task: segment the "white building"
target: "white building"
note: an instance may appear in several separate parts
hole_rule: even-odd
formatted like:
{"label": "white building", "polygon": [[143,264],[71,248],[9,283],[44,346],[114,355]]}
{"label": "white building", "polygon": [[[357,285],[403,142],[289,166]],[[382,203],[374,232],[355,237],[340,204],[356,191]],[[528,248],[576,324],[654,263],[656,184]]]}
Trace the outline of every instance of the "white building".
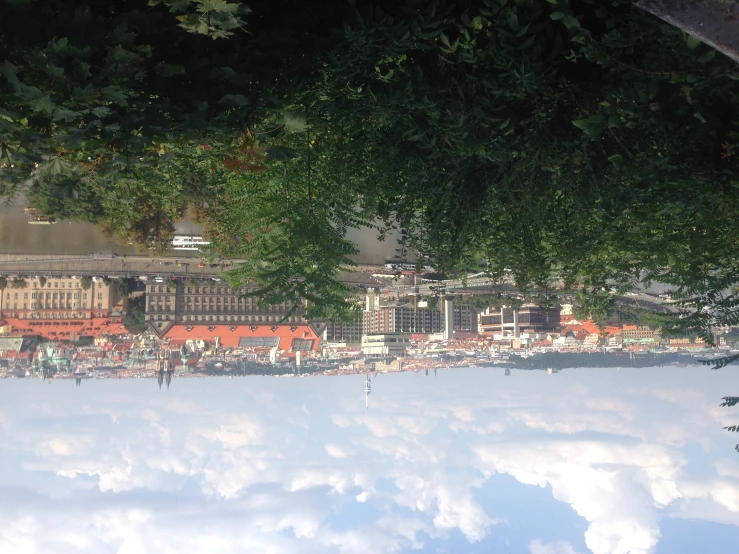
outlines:
{"label": "white building", "polygon": [[394,333],[392,334],[370,334],[362,336],[362,350],[365,355],[398,356],[403,356],[410,345],[410,337],[406,335]]}

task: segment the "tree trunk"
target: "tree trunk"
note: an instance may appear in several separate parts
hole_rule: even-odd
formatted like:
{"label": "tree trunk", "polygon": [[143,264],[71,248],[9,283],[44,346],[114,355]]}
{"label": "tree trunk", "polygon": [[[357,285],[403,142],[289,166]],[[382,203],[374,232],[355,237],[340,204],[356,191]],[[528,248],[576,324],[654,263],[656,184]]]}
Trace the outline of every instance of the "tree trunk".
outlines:
{"label": "tree trunk", "polygon": [[738,62],[739,62],[739,1],[735,0],[637,0],[636,5],[662,19],[666,22],[679,28]]}

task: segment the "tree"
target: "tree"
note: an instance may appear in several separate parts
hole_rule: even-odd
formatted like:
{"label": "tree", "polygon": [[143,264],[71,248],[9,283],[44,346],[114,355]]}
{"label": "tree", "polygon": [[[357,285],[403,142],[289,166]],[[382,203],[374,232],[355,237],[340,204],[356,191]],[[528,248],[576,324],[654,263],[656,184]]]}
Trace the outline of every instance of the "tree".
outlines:
{"label": "tree", "polygon": [[47,281],[46,277],[42,276],[40,276],[39,279],[39,287],[42,288],[46,285]]}
{"label": "tree", "polygon": [[127,298],[130,294],[135,288],[137,284],[135,278],[118,278],[117,281],[117,291],[118,295],[122,298]]}
{"label": "tree", "polygon": [[[739,403],[739,397],[725,397],[721,399],[724,401],[720,405],[720,407],[732,407]],[[724,429],[733,432],[739,432],[739,425],[732,425],[724,427]],[[738,443],[735,448],[739,453],[739,444]]]}
{"label": "tree", "polygon": [[92,282],[93,284],[92,278],[88,276],[84,276],[80,278],[80,285],[83,291],[84,290],[89,290],[92,286]]}
{"label": "tree", "polygon": [[123,323],[126,329],[130,334],[134,335],[142,333],[147,330],[147,325],[145,321],[145,296],[139,296],[139,297],[132,299],[129,303],[127,312],[123,319]]}
{"label": "tree", "polygon": [[642,10],[618,0],[483,2],[358,0],[341,9],[325,0],[301,4],[286,0],[254,0],[249,17],[236,4],[187,1],[135,6],[121,0],[81,8],[70,0],[53,0],[39,4],[20,1],[9,4],[0,25],[5,47],[0,82],[0,182],[6,195],[23,190],[53,215],[95,222],[120,241],[152,254],[168,250],[176,220],[195,205],[212,242],[211,253],[247,260],[226,275],[232,286],[250,285],[262,303],[288,302],[314,317],[350,315],[355,294],[339,280],[357,248],[346,239],[346,229],[369,224],[382,237],[393,227],[400,228],[403,244],[435,261],[439,272],[460,277],[483,261],[491,278],[511,274],[522,291],[543,290],[556,278],[584,286],[581,300],[597,318],[614,308],[602,293],[613,285],[626,286],[646,275],[663,276],[690,287],[706,266],[722,270],[739,258],[739,167],[736,162],[739,91],[734,63]]}
{"label": "tree", "polygon": [[0,291],[4,291],[7,287],[8,285],[8,281],[6,277],[1,275],[0,276]]}
{"label": "tree", "polygon": [[176,289],[177,285],[177,281],[173,278],[170,277],[165,280],[165,284],[167,288]]}
{"label": "tree", "polygon": [[10,285],[11,289],[21,289],[27,287],[27,282],[24,278],[20,277],[15,277],[11,280]]}

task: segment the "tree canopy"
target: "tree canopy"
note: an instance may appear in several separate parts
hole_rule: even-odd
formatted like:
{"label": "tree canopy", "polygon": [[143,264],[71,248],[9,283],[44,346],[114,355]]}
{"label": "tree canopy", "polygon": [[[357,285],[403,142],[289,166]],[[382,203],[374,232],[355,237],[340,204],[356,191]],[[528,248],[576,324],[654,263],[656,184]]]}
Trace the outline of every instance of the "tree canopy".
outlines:
{"label": "tree canopy", "polygon": [[739,242],[739,173],[735,157],[738,137],[739,74],[735,62],[627,2],[616,0],[400,0],[357,0],[340,5],[330,1],[256,0],[247,6],[219,1],[79,3],[66,0],[8,2],[0,28],[7,54],[0,70],[0,186],[6,196],[22,191],[47,215],[90,221],[145,251],[160,252],[170,243],[174,223],[191,205],[205,224],[214,254],[246,260],[226,275],[234,287],[249,283],[263,302],[307,303],[310,317],[348,315],[352,291],[338,279],[357,247],[346,239],[346,229],[370,224],[381,237],[393,226],[400,227],[403,242],[435,261],[438,270],[454,277],[482,263],[493,278],[512,272],[520,289],[547,288],[555,277],[583,285],[581,303],[606,314],[611,308],[602,291],[643,278],[664,280],[688,291],[711,274],[732,275]]}

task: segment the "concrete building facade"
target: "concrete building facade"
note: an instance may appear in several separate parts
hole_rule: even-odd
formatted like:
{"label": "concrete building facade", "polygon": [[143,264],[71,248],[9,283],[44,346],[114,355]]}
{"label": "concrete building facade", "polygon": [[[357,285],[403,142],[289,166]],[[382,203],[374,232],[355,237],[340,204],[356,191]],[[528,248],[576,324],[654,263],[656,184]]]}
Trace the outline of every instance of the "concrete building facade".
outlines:
{"label": "concrete building facade", "polygon": [[516,311],[510,308],[503,308],[499,310],[489,309],[479,315],[479,332],[487,334],[501,333],[502,330],[511,330],[514,336],[521,332],[539,332],[558,331],[560,324],[560,313],[558,308],[553,308],[547,312],[538,306],[532,305],[525,305]]}
{"label": "concrete building facade", "polygon": [[240,297],[249,291],[246,287],[234,289],[224,283],[211,282],[202,282],[196,286],[179,281],[174,288],[157,282],[147,285],[145,320],[152,323],[161,322],[202,324],[247,323],[263,324],[272,323],[289,323],[304,322],[304,307],[300,306],[293,314],[283,321],[292,306],[287,303],[263,307],[258,304],[257,299]]}
{"label": "concrete building facade", "polygon": [[[443,320],[444,316],[440,311],[427,308],[415,308],[408,306],[386,306],[363,312],[363,323],[364,333],[438,333],[444,330]],[[475,309],[469,306],[454,306],[452,312],[453,330],[477,330],[477,313]]]}

